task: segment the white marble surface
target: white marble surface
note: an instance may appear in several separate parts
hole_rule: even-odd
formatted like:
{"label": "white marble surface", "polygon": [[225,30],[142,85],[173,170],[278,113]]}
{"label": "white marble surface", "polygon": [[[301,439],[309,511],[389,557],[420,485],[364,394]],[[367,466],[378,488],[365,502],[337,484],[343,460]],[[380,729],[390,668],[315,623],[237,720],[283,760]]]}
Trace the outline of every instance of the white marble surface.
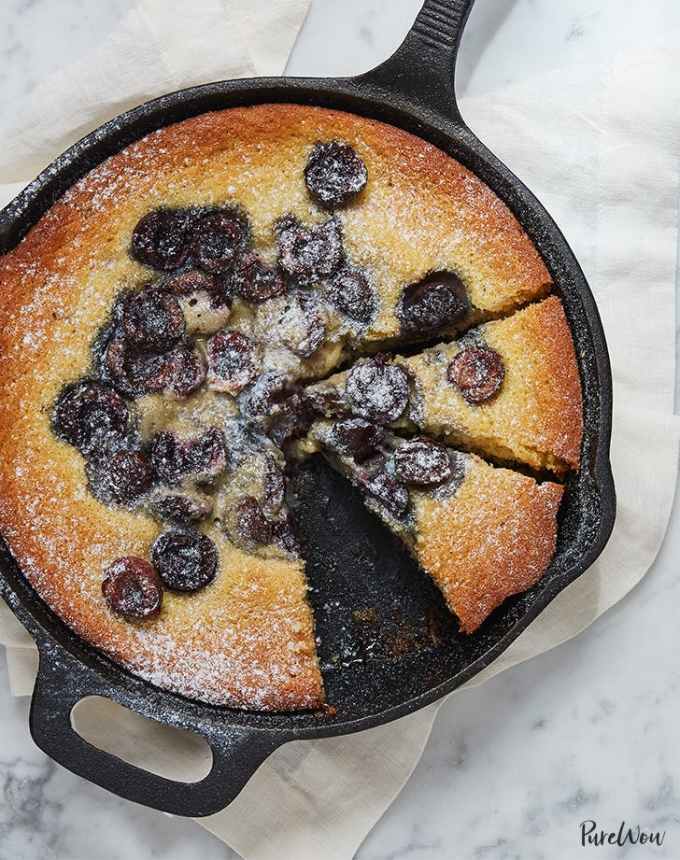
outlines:
{"label": "white marble surface", "polygon": [[[680,676],[676,600],[680,600],[680,516],[676,511],[661,555],[641,586],[579,638],[452,700],[442,709],[425,754],[411,781],[359,851],[359,860],[515,860],[570,860],[579,856],[680,858]],[[46,759],[31,743],[27,727],[28,701],[9,698],[3,666],[0,677],[0,859],[15,860],[142,860],[153,856],[173,860],[199,855],[204,860],[234,856],[225,846],[196,825],[126,803],[81,780]],[[602,53],[620,53],[640,39],[652,42],[660,27],[680,16],[678,0],[630,0],[625,4],[609,0],[478,0],[461,53],[458,87],[473,95],[562,64],[567,57],[586,63]],[[13,104],[65,61],[97,45],[134,0],[4,0],[0,5],[0,132]],[[396,46],[418,7],[417,0],[316,0],[287,69],[292,74],[339,74],[366,70]],[[589,818],[614,831],[622,820],[667,833],[663,847],[580,848],[578,823]]]}

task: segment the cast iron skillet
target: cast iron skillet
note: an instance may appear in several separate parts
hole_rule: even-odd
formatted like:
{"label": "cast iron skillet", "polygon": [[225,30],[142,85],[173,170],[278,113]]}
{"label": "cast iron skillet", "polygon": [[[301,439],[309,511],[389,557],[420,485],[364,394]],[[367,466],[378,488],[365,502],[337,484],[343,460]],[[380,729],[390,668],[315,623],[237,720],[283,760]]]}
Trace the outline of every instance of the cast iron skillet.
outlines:
{"label": "cast iron skillet", "polygon": [[[31,732],[37,745],[65,767],[123,797],[164,811],[189,816],[209,816],[229,804],[272,750],[289,741],[351,733],[394,720],[444,696],[490,664],[564,587],[586,570],[600,553],[614,527],[615,495],[609,460],[612,387],[607,349],[596,306],[581,269],[555,223],[523,184],[483,146],[462,120],[454,96],[454,68],[459,42],[473,0],[427,0],[401,47],[390,59],[369,73],[350,79],[265,79],[225,81],[187,89],[153,100],[107,123],[64,153],[0,214],[0,252],[8,252],[66,189],[106,158],[155,129],[210,110],[268,102],[293,102],[326,106],[376,118],[413,132],[451,154],[485,181],[514,212],[542,254],[563,301],[575,339],[583,386],[585,425],[581,472],[571,479],[561,511],[557,553],[543,580],[527,593],[505,603],[473,637],[460,636],[437,591],[392,537],[365,513],[357,494],[321,463],[313,461],[293,478],[296,506],[306,548],[328,700],[337,713],[263,714],[210,706],[162,691],[131,675],[77,638],[37,597],[4,547],[0,576],[0,593],[35,640],[41,657],[30,717]],[[70,714],[76,702],[89,695],[104,695],[144,716],[201,734],[213,750],[213,768],[203,780],[193,783],[174,782],[135,767],[83,741],[71,727]]]}

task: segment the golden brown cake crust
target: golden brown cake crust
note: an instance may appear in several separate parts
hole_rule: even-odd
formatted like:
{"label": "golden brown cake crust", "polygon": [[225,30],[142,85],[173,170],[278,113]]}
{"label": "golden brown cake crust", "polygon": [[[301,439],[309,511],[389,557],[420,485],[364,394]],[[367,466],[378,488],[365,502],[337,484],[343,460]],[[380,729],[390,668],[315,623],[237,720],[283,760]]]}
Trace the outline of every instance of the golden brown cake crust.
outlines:
{"label": "golden brown cake crust", "polygon": [[[305,106],[286,104],[239,108],[204,114],[153,132],[96,168],[55,203],[17,248],[0,260],[0,277],[12,287],[0,296],[0,314],[10,314],[17,303],[33,295],[38,275],[70,275],[96,259],[127,258],[127,241],[138,218],[156,205],[217,203],[230,198],[241,202],[252,216],[256,242],[267,242],[275,218],[288,211],[314,221],[326,217],[309,200],[299,179],[309,150],[316,140],[339,137],[353,144],[369,168],[369,188],[360,203],[341,213],[349,251],[358,263],[370,254],[373,265],[383,262],[395,274],[400,286],[450,262],[468,286],[474,305],[489,313],[507,310],[548,291],[551,279],[541,258],[516,219],[492,191],[464,167],[432,145],[395,127],[346,113]],[[251,185],[253,174],[263,169],[270,185],[265,189]],[[126,259],[121,271],[137,273],[140,268]],[[384,314],[393,322],[391,309]]]}
{"label": "golden brown cake crust", "polygon": [[548,469],[560,474],[579,467],[582,433],[582,398],[579,372],[572,336],[561,302],[557,296],[550,296],[503,319],[490,322],[479,328],[485,344],[499,352],[504,365],[505,377],[499,393],[487,402],[470,404],[446,377],[449,363],[465,344],[456,342],[441,345],[411,358],[397,359],[415,375],[423,403],[422,423],[424,429],[468,446],[475,451],[506,460],[523,462],[536,469]]}
{"label": "golden brown cake crust", "polygon": [[556,516],[564,490],[562,485],[546,482],[539,485],[532,479],[507,469],[495,469],[472,455],[468,462],[464,481],[447,504],[424,495],[416,501],[416,553],[424,568],[433,578],[443,593],[448,605],[459,619],[462,631],[473,633],[493,610],[510,596],[527,590],[543,576],[555,551],[556,535]]}
{"label": "golden brown cake crust", "polygon": [[313,622],[301,565],[284,560],[264,561],[242,554],[213,533],[222,554],[217,582],[198,595],[166,594],[160,618],[140,626],[119,620],[106,609],[100,591],[103,566],[120,555],[145,554],[160,527],[145,515],[103,506],[87,493],[82,458],[50,432],[50,409],[63,384],[88,373],[91,343],[121,289],[150,275],[127,255],[132,228],[145,212],[162,205],[217,205],[237,199],[250,214],[256,248],[271,246],[273,220],[287,210],[310,222],[326,217],[308,201],[300,174],[311,145],[318,139],[342,138],[353,144],[368,164],[370,179],[365,205],[350,206],[342,215],[347,250],[361,264],[370,250],[386,278],[380,313],[367,336],[378,339],[394,335],[396,295],[403,285],[433,268],[455,268],[464,280],[474,305],[489,313],[500,312],[546,292],[550,279],[540,257],[508,209],[472,174],[437,149],[397,129],[348,114],[295,105],[265,105],[206,114],[157,131],[102,164],[56,202],[14,251],[0,258],[0,528],[29,579],[47,603],[83,637],[153,683],[197,698],[255,708],[287,709],[318,706],[324,696],[314,649]]}

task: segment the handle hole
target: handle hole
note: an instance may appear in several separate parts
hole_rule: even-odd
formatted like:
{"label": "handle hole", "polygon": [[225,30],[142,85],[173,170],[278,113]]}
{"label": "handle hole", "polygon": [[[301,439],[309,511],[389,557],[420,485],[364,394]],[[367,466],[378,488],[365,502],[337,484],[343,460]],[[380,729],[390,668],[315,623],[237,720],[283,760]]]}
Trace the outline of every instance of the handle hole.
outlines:
{"label": "handle hole", "polygon": [[203,737],[192,732],[164,725],[135,713],[126,707],[102,696],[89,696],[78,702],[71,711],[71,726],[86,741],[101,750],[117,757],[128,763],[165,778],[186,783],[198,782],[208,775],[212,767],[213,757],[210,747]]}

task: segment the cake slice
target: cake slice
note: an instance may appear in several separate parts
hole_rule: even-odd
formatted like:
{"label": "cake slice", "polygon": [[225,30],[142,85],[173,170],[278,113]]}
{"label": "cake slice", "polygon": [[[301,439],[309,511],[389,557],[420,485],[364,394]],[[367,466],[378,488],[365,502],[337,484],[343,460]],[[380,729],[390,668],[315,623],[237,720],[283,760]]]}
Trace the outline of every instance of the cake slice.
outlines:
{"label": "cake slice", "polygon": [[526,591],[543,576],[555,551],[557,527],[556,518],[564,490],[561,484],[537,481],[515,471],[491,466],[476,455],[457,451],[425,437],[404,440],[359,417],[335,421],[319,421],[313,425],[303,446],[306,451],[319,450],[364,493],[367,507],[380,516],[384,523],[404,541],[420,565],[434,580],[465,633],[473,633],[496,607],[512,595]]}
{"label": "cake slice", "polygon": [[573,342],[560,300],[552,296],[509,317],[481,325],[455,342],[444,343],[409,357],[375,356],[356,363],[353,367],[307,389],[310,397],[323,415],[345,410],[361,417],[398,428],[417,429],[468,449],[505,461],[518,462],[537,470],[548,470],[560,476],[579,465],[582,430],[582,407],[580,381]]}

